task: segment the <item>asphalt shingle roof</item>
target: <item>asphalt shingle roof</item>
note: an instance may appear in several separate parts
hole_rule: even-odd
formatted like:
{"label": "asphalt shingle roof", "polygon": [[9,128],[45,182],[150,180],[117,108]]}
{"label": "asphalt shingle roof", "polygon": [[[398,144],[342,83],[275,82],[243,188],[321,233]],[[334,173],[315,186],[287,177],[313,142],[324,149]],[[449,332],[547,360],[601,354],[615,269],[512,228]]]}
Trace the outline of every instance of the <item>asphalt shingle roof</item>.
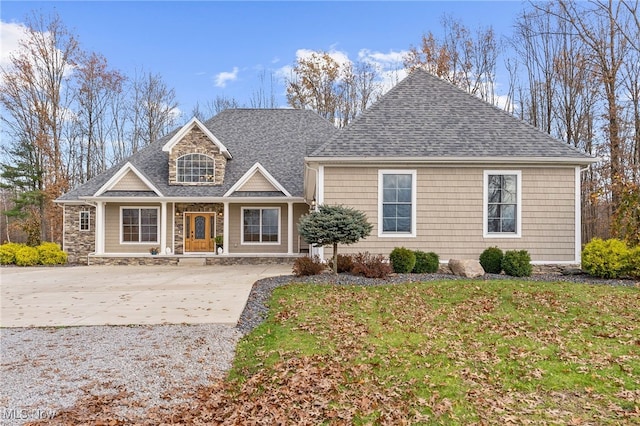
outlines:
{"label": "asphalt shingle roof", "polygon": [[288,109],[230,109],[222,112],[203,124],[227,147],[233,158],[227,161],[224,184],[217,186],[168,185],[168,152],[162,152],[162,148],[178,130],[149,145],[126,160],[77,188],[60,197],[58,201],[72,201],[84,196],[92,196],[128,161],[154,185],[166,197],[218,197],[224,195],[257,161],[293,196],[303,196],[304,157],[331,137],[336,131],[335,127],[312,111]]}
{"label": "asphalt shingle roof", "polygon": [[415,158],[478,157],[561,157],[584,161],[590,158],[578,150],[538,130],[532,126],[424,71],[419,70],[412,73],[388,92],[376,103],[344,129],[312,153],[310,157],[411,157]]}

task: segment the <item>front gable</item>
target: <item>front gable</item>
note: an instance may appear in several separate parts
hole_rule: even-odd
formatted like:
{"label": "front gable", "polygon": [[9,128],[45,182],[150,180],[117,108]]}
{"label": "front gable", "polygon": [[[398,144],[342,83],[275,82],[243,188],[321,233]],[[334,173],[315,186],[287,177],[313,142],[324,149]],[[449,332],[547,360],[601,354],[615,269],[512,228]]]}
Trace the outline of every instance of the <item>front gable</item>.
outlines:
{"label": "front gable", "polygon": [[229,196],[236,192],[280,192],[289,198],[291,195],[258,161],[226,192],[224,196]]}
{"label": "front gable", "polygon": [[132,170],[128,170],[110,189],[116,191],[147,191],[151,190],[147,184],[134,172]]}
{"label": "front gable", "polygon": [[[231,159],[231,155],[227,149],[213,133],[202,124],[195,116],[191,121],[184,126],[163,146],[162,150],[169,153],[169,173],[168,180],[170,185],[219,185],[223,183],[227,159]],[[185,178],[184,170],[179,169],[178,164],[181,159],[195,172],[206,170],[200,179]],[[192,165],[191,159],[209,163],[201,169],[199,165]]]}
{"label": "front gable", "polygon": [[109,191],[122,191],[145,192],[151,191],[159,196],[163,195],[153,184],[150,180],[145,177],[135,166],[128,162],[119,170],[101,187],[95,192],[94,196],[99,196]]}

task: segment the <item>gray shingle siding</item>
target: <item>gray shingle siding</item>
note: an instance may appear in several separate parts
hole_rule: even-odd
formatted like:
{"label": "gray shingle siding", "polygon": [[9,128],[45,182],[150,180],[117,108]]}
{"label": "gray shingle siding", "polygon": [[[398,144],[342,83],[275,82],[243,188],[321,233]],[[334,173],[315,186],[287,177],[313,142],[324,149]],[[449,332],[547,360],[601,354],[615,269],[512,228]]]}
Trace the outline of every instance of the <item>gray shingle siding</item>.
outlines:
{"label": "gray shingle siding", "polygon": [[569,158],[584,161],[590,158],[585,154],[489,104],[424,71],[419,70],[414,72],[394,87],[375,104],[347,127],[312,153],[309,157],[413,157],[417,158],[478,157],[524,157]]}

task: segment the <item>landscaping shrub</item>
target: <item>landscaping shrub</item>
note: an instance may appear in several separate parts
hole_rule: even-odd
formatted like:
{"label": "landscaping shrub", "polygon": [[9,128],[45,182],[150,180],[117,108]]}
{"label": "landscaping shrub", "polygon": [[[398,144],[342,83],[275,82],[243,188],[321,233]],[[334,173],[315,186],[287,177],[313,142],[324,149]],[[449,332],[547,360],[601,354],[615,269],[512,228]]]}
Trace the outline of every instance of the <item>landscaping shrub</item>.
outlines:
{"label": "landscaping shrub", "polygon": [[25,246],[24,244],[12,243],[7,243],[0,246],[0,264],[4,265],[15,264],[15,255],[18,250]]}
{"label": "landscaping shrub", "polygon": [[358,253],[352,257],[353,263],[351,273],[355,275],[360,275],[369,278],[387,278],[392,271],[391,266],[387,263],[382,255],[372,255],[368,252]]}
{"label": "landscaping shrub", "polygon": [[489,247],[482,252],[479,258],[479,262],[485,271],[487,273],[496,274],[500,274],[502,271],[502,263],[504,255],[502,250],[497,247]]}
{"label": "landscaping shrub", "polygon": [[415,265],[416,261],[416,256],[412,250],[402,247],[397,247],[392,250],[389,256],[390,261],[394,272],[399,273],[410,273],[413,269]]}
{"label": "landscaping shrub", "polygon": [[434,273],[438,271],[439,265],[439,257],[436,253],[432,252],[425,253],[425,252],[418,250],[414,251],[416,260],[415,265],[412,271],[414,273]]}
{"label": "landscaping shrub", "polygon": [[[353,265],[353,260],[351,255],[345,255],[337,254],[337,273],[347,272],[351,272]],[[330,269],[333,269],[333,259],[330,259],[328,263]]]}
{"label": "landscaping shrub", "polygon": [[299,276],[304,276],[315,275],[319,274],[325,270],[326,266],[320,259],[317,255],[312,257],[301,257],[296,259],[294,263],[293,270],[294,275]]}
{"label": "landscaping shrub", "polygon": [[15,264],[19,266],[31,266],[39,264],[39,257],[38,250],[34,247],[24,246],[15,252]]}
{"label": "landscaping shrub", "polygon": [[628,248],[624,242],[616,239],[603,240],[599,238],[593,238],[585,247],[582,252],[582,269],[590,275],[601,278],[617,278],[624,274],[628,268],[627,264]]}
{"label": "landscaping shrub", "polygon": [[506,251],[502,261],[502,268],[507,275],[518,277],[526,277],[530,276],[532,272],[531,259],[528,251],[524,250],[516,251],[518,250]]}
{"label": "landscaping shrub", "polygon": [[67,261],[67,253],[61,250],[60,246],[58,244],[51,242],[46,242],[37,247],[39,258],[39,263],[43,265],[52,265],[65,264]]}
{"label": "landscaping shrub", "polygon": [[626,274],[635,279],[640,279],[640,246],[630,249],[625,257],[625,268]]}

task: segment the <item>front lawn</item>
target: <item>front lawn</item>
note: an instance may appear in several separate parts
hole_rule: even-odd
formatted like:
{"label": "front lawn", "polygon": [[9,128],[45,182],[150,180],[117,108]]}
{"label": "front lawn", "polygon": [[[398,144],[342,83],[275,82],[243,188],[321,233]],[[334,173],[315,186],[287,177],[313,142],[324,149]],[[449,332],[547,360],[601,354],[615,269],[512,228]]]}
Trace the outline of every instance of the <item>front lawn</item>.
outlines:
{"label": "front lawn", "polygon": [[274,290],[269,318],[240,343],[233,369],[225,382],[201,391],[195,403],[175,413],[174,418],[191,423],[215,421],[244,424],[254,421],[264,424],[417,424],[637,424],[640,420],[640,292],[638,288],[562,283],[544,283],[513,281],[448,281],[371,287],[294,284]]}

